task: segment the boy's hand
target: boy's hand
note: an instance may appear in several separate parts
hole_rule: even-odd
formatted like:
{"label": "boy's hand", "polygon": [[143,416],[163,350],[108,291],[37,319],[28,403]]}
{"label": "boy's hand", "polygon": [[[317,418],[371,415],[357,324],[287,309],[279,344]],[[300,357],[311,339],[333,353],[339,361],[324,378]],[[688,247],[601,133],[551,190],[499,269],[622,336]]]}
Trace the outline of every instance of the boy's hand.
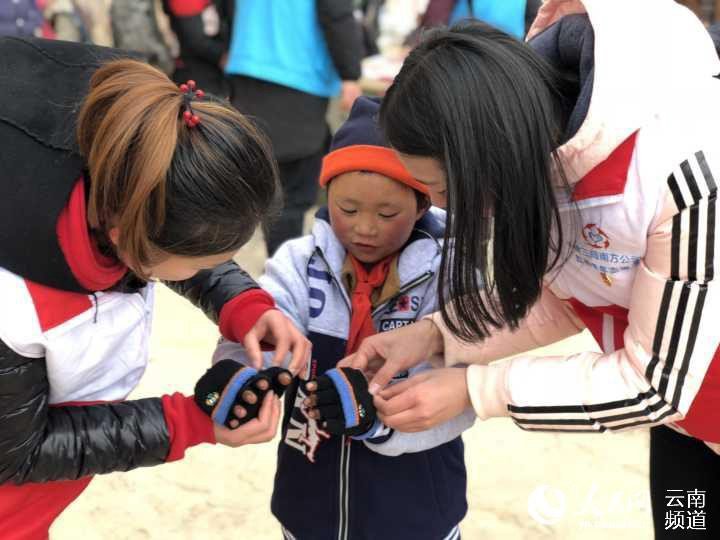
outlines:
{"label": "boy's hand", "polygon": [[272,368],[259,372],[253,368],[245,366],[232,360],[222,360],[206,371],[195,386],[195,400],[198,406],[211,417],[214,423],[234,429],[258,417],[260,405],[271,388],[277,396],[280,397],[292,380],[290,372],[281,368]]}
{"label": "boy's hand", "polygon": [[375,424],[377,415],[373,401],[373,397],[369,394],[367,380],[360,370],[349,368],[336,368],[328,371],[317,379],[306,384],[306,388],[311,395],[305,400],[304,404],[309,410],[309,416],[319,421],[322,428],[332,434],[358,437],[368,432]]}

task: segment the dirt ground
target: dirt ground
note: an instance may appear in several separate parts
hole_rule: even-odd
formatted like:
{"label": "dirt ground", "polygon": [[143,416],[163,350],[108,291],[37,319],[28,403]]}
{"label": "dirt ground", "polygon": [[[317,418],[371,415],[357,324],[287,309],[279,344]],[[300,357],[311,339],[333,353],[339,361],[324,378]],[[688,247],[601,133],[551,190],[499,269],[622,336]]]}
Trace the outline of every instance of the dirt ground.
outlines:
{"label": "dirt ground", "polygon": [[[558,435],[526,433],[504,418],[478,423],[465,436],[469,483],[469,512],[461,527],[464,539],[586,539],[640,540],[652,538],[647,472],[649,434],[645,431],[601,435],[569,434]],[[185,460],[168,465],[96,478],[80,499],[58,519],[51,532],[51,540],[75,540],[80,536],[86,540],[157,539],[212,539],[277,540],[280,536],[279,526],[268,510],[274,471],[276,442],[233,449],[206,444],[189,450]],[[148,397],[179,391],[191,394],[194,383],[207,367],[218,331],[196,308],[164,287],[158,288],[150,366],[137,391],[130,397]],[[264,255],[263,245],[257,237],[239,254],[238,261],[255,276],[261,271]],[[583,334],[547,349],[554,354],[595,347],[592,338]]]}

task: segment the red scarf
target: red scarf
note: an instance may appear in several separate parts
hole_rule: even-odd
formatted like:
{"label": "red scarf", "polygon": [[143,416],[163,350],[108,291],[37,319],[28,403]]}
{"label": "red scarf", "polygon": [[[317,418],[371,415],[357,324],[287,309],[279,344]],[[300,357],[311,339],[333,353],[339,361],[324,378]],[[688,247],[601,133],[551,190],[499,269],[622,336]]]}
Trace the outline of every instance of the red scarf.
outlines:
{"label": "red scarf", "polygon": [[118,260],[104,256],[92,239],[88,230],[84,182],[81,177],[76,183],[66,207],[62,210],[56,225],[56,232],[59,244],[68,265],[78,283],[88,291],[103,291],[116,284],[127,273],[127,267]]}
{"label": "red scarf", "polygon": [[374,290],[383,285],[388,276],[394,255],[389,256],[379,262],[368,272],[363,264],[352,255],[348,255],[353,266],[356,281],[351,300],[351,314],[350,329],[347,344],[346,355],[355,352],[364,338],[376,333],[372,318],[372,303],[371,296]]}

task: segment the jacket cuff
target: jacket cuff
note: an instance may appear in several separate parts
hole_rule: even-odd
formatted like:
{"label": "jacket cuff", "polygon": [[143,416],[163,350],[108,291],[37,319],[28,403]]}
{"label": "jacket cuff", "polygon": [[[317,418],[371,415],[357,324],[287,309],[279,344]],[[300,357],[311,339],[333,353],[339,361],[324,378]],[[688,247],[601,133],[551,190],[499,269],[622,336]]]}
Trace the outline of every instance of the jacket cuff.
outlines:
{"label": "jacket cuff", "polygon": [[443,352],[438,354],[434,354],[428,357],[427,361],[432,367],[437,368],[446,367],[446,356],[444,352],[444,348],[446,344],[444,326],[441,326],[442,322],[442,317],[440,312],[435,312],[431,314],[423,316],[421,320],[427,319],[433,323],[441,334],[443,342]]}
{"label": "jacket cuff", "polygon": [[162,405],[170,441],[170,448],[165,461],[169,462],[183,459],[186,449],[204,443],[216,443],[212,421],[196,404],[193,396],[186,397],[179,393],[162,396]]}
{"label": "jacket cuff", "polygon": [[477,416],[482,420],[495,417],[506,417],[510,415],[508,410],[509,396],[507,385],[507,376],[511,361],[508,360],[485,366],[479,365],[469,365],[466,372],[467,387],[470,399]]}
{"label": "jacket cuff", "polygon": [[393,429],[386,426],[377,418],[374,423],[366,433],[351,437],[356,440],[366,441],[372,444],[382,444],[388,441],[394,433]]}
{"label": "jacket cuff", "polygon": [[451,367],[460,364],[468,364],[481,363],[483,347],[483,342],[475,343],[466,343],[459,340],[455,337],[445,324],[442,317],[442,313],[438,311],[422,318],[427,319],[433,322],[441,334],[443,342],[443,353],[434,355],[428,359],[433,367]]}
{"label": "jacket cuff", "polygon": [[267,292],[261,289],[251,289],[235,297],[224,305],[220,312],[219,327],[222,337],[241,344],[245,336],[265,311],[276,308],[273,299]]}

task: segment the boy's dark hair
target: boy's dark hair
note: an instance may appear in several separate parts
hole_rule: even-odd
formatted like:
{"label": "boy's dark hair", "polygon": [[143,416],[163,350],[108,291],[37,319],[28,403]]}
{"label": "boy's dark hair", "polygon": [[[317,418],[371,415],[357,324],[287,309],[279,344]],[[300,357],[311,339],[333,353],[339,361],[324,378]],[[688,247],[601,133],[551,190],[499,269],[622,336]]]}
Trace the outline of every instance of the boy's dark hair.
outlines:
{"label": "boy's dark hair", "polygon": [[418,211],[422,210],[426,210],[430,208],[431,202],[427,195],[421,193],[416,190],[413,190],[416,198],[417,205]]}
{"label": "boy's dark hair", "polygon": [[[488,336],[492,327],[516,327],[540,296],[544,275],[561,261],[563,236],[553,183],[554,177],[570,189],[555,151],[561,142],[567,104],[576,89],[576,82],[563,76],[525,44],[477,20],[428,33],[425,40],[411,52],[385,98],[380,111],[380,124],[391,146],[405,154],[436,158],[444,167],[447,175],[447,222],[440,281],[450,285],[439,289],[439,299],[444,322],[459,339],[473,341]],[[492,245],[492,268],[488,263],[488,247]],[[448,307],[453,302],[452,316]]]}
{"label": "boy's dark hair", "polygon": [[81,153],[86,160],[90,175],[88,218],[90,227],[104,235],[112,226],[119,229],[119,250],[130,268],[140,277],[145,277],[142,268],[156,263],[163,253],[186,256],[207,256],[233,251],[245,244],[261,220],[274,209],[279,193],[278,176],[269,141],[251,122],[225,102],[209,96],[192,102],[193,111],[202,119],[200,125],[190,129],[181,117],[185,109],[183,92],[161,72],[146,64],[131,60],[117,60],[106,64],[96,71],[79,115],[77,135]]}

